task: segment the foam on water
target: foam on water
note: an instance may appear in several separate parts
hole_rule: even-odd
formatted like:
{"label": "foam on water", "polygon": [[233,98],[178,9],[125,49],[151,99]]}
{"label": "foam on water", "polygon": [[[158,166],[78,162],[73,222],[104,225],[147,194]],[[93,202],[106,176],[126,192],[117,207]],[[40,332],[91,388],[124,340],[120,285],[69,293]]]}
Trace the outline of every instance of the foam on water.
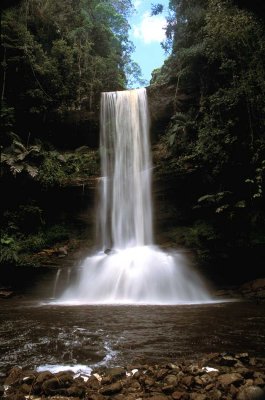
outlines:
{"label": "foam on water", "polygon": [[78,281],[64,293],[59,302],[70,304],[176,304],[209,302],[210,298],[208,294],[205,286],[199,276],[193,271],[187,267],[185,258],[179,253],[166,253],[154,246],[142,246],[116,250],[111,254],[107,255],[102,252],[88,258],[84,261]]}

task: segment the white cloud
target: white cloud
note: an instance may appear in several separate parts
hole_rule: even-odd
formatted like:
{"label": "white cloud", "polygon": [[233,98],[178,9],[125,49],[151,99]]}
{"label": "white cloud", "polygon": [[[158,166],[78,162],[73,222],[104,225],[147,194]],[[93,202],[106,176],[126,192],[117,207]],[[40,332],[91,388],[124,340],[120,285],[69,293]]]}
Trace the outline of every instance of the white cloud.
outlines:
{"label": "white cloud", "polygon": [[134,0],[133,3],[134,6],[136,10],[141,6],[142,2],[142,0]]}
{"label": "white cloud", "polygon": [[133,25],[133,36],[141,40],[146,44],[150,44],[152,42],[162,42],[165,38],[165,30],[163,29],[166,25],[166,19],[160,15],[152,16],[147,12],[143,14],[142,19],[139,25]]}

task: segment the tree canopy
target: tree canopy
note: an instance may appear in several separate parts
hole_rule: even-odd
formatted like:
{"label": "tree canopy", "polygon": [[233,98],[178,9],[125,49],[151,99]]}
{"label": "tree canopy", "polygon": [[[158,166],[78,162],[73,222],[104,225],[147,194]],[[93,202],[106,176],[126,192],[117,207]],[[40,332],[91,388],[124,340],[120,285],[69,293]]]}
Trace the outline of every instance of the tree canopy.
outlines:
{"label": "tree canopy", "polygon": [[175,113],[172,117],[165,134],[161,136],[159,145],[161,169],[170,175],[189,174],[200,184],[192,186],[189,204],[193,210],[194,216],[215,228],[219,235],[219,246],[250,247],[265,242],[264,229],[264,211],[265,131],[265,32],[264,23],[259,17],[243,7],[239,8],[232,0],[170,0],[170,14],[168,18],[166,48],[172,46],[172,52],[160,71],[154,75],[153,84],[161,84],[175,87]]}

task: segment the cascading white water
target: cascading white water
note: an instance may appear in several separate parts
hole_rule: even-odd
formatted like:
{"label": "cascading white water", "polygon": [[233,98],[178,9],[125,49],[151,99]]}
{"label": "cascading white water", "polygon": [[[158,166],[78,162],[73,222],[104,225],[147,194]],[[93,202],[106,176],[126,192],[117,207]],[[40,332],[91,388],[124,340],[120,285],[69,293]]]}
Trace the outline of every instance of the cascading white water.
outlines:
{"label": "cascading white water", "polygon": [[205,286],[199,276],[186,265],[185,259],[180,253],[164,252],[153,245],[151,186],[151,172],[152,168],[150,154],[148,109],[146,89],[138,89],[118,92],[103,93],[101,101],[101,135],[100,140],[102,175],[101,182],[99,214],[100,235],[102,240],[102,249],[98,254],[86,258],[81,266],[79,280],[64,293],[60,301],[72,303],[96,304],[100,303],[107,304],[119,303],[172,304],[202,302],[211,301]]}
{"label": "cascading white water", "polygon": [[147,245],[153,243],[152,232],[151,179],[151,169],[149,135],[149,123],[146,91],[144,89],[106,93],[102,93],[101,112],[101,145],[102,179],[100,215],[101,229],[104,249],[108,248],[123,249],[130,247]]}

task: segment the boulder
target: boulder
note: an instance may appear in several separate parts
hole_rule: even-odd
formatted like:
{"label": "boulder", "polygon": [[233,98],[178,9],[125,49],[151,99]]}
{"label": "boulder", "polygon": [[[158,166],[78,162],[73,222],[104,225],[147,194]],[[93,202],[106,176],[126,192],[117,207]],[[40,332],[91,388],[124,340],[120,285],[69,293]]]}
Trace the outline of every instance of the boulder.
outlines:
{"label": "boulder", "polygon": [[68,388],[66,392],[68,396],[83,398],[86,392],[86,391],[85,387],[80,385],[75,385],[75,384]]}
{"label": "boulder", "polygon": [[239,391],[236,398],[238,400],[264,400],[265,398],[265,391],[259,387],[257,386],[250,386],[239,390]]}
{"label": "boulder", "polygon": [[178,383],[178,379],[176,375],[170,375],[172,374],[168,375],[164,378],[164,383],[168,385],[176,385]]}
{"label": "boulder", "polygon": [[106,369],[105,374],[105,376],[110,376],[113,381],[118,380],[126,376],[126,370],[124,368],[120,367],[112,367],[114,368],[110,368]]}
{"label": "boulder", "polygon": [[187,392],[176,391],[172,393],[171,396],[173,400],[185,400],[189,399],[189,394],[185,393]]}
{"label": "boulder", "polygon": [[86,384],[88,388],[89,386],[89,388],[97,390],[100,386],[100,383],[98,379],[93,375],[91,375],[87,381]]}
{"label": "boulder", "polygon": [[37,377],[35,382],[38,384],[43,384],[43,382],[55,376],[50,372],[48,371],[44,371],[40,373],[39,374]]}
{"label": "boulder", "polygon": [[86,395],[86,400],[104,400],[106,399],[105,396],[101,395],[103,394],[97,393],[92,393],[94,394],[90,394]]}
{"label": "boulder", "polygon": [[220,365],[228,366],[232,366],[236,364],[237,363],[237,359],[231,356],[227,355],[224,356],[223,355],[220,361]]}
{"label": "boulder", "polygon": [[110,385],[107,385],[100,389],[100,393],[104,395],[112,395],[118,393],[122,390],[122,386],[120,382],[116,382]]}
{"label": "boulder", "polygon": [[19,384],[22,380],[24,375],[22,369],[19,367],[13,367],[10,371],[5,381],[5,385],[11,386]]}
{"label": "boulder", "polygon": [[233,384],[238,384],[242,382],[243,380],[243,378],[241,374],[237,373],[226,373],[228,374],[223,374],[218,377],[218,381],[224,386],[230,385]]}
{"label": "boulder", "polygon": [[168,394],[172,393],[173,391],[174,393],[174,385],[165,385],[167,386],[163,386],[162,389],[163,393]]}
{"label": "boulder", "polygon": [[189,387],[193,385],[195,381],[194,377],[190,375],[186,376],[185,376],[181,379],[181,383],[187,387]]}
{"label": "boulder", "polygon": [[214,389],[208,392],[208,397],[212,400],[220,400],[222,398],[222,394],[220,390],[216,389]]}
{"label": "boulder", "polygon": [[159,369],[156,375],[157,380],[161,380],[168,374],[168,370],[164,368],[160,369]]}
{"label": "boulder", "polygon": [[190,395],[190,399],[193,400],[207,400],[207,396],[205,394],[197,393],[191,393]]}
{"label": "boulder", "polygon": [[62,392],[61,389],[60,381],[56,378],[52,378],[43,382],[42,386],[42,390],[45,394],[49,395],[57,393],[61,393]]}

